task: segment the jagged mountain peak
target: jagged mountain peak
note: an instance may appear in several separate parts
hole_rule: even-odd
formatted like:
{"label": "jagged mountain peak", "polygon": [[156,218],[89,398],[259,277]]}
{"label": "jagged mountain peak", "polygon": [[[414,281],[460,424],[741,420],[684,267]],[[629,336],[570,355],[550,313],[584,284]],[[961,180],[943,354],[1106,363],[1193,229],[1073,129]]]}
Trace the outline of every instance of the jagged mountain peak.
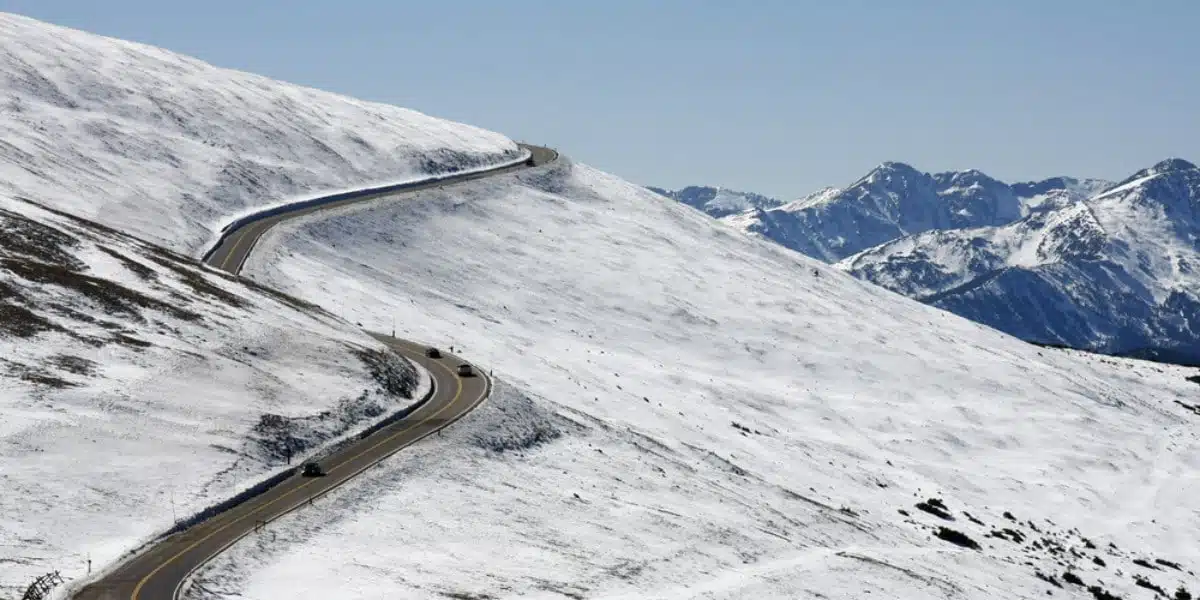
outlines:
{"label": "jagged mountain peak", "polygon": [[1163,173],[1175,171],[1192,170],[1197,169],[1196,165],[1184,159],[1172,157],[1162,161],[1154,165],[1151,169],[1154,173]]}
{"label": "jagged mountain peak", "polygon": [[935,202],[935,181],[928,173],[922,172],[905,163],[893,162],[885,162],[851,185],[839,197],[839,201],[861,205],[862,209],[883,215],[885,219],[893,221],[907,218],[915,213],[927,213]]}
{"label": "jagged mountain peak", "polygon": [[898,180],[902,181],[928,178],[929,175],[906,163],[894,161],[885,161],[877,166],[855,184],[850,186],[852,188],[859,184],[865,183],[888,182]]}
{"label": "jagged mountain peak", "polygon": [[937,173],[932,176],[939,185],[954,186],[977,184],[992,186],[1006,186],[1008,185],[996,179],[977,169],[969,169],[958,171],[950,171]]}
{"label": "jagged mountain peak", "polygon": [[1036,181],[1017,182],[1011,185],[1015,194],[1024,197],[1029,197],[1046,194],[1060,190],[1067,190],[1077,186],[1083,183],[1076,179],[1069,177],[1060,177],[1048,178]]}
{"label": "jagged mountain peak", "polygon": [[1198,170],[1195,164],[1183,159],[1172,157],[1161,161],[1150,167],[1138,171],[1129,177],[1106,190],[1105,195],[1121,190],[1125,190],[1129,186],[1155,176],[1182,173],[1194,172]]}
{"label": "jagged mountain peak", "polygon": [[876,171],[910,172],[920,174],[921,172],[911,165],[907,163],[899,161],[884,161],[873,170]]}

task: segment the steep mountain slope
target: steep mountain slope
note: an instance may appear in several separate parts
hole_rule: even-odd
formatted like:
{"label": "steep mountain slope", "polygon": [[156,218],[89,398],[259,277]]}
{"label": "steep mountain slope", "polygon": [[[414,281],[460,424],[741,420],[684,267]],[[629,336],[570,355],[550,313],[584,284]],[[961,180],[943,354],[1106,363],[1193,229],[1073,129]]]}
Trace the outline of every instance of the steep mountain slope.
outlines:
{"label": "steep mountain slope", "polygon": [[650,190],[683,203],[718,218],[742,212],[754,208],[769,208],[781,205],[781,201],[757,194],[704,186],[690,186],[677,190],[669,190],[649,186]]}
{"label": "steep mountain slope", "polygon": [[172,525],[286,467],[289,450],[297,461],[316,447],[364,427],[384,413],[405,406],[424,383],[413,366],[394,357],[356,327],[302,301],[232,279],[181,256],[108,229],[29,202],[0,197],[0,437],[0,598],[18,597],[35,577],[59,569],[68,579],[85,574],[88,559],[98,569]]}
{"label": "steep mountain slope", "polygon": [[1107,184],[1096,180],[1078,180],[1060,177],[1039,182],[1008,185],[975,170],[930,174],[919,171],[904,163],[887,162],[843,190],[828,188],[798,202],[770,209],[759,209],[727,217],[726,221],[741,230],[827,262],[833,262],[869,248],[906,236],[927,231],[1005,225],[1026,215],[1070,203]]}
{"label": "steep mountain slope", "polygon": [[399,181],[452,169],[495,163],[518,155],[516,144],[501,135],[400,108],[367,102],[221,68],[153,47],[97,36],[0,12],[0,193],[29,197],[182,252],[196,254],[212,236],[212,231],[236,214],[290,197],[385,181]]}
{"label": "steep mountain slope", "polygon": [[1134,576],[1172,592],[1180,582],[1196,591],[1199,516],[1188,499],[1200,493],[1197,428],[1195,371],[1042,349],[873,286],[779,247],[738,234],[687,207],[606,174],[565,162],[557,167],[295,224],[272,233],[249,264],[250,274],[373,327],[387,326],[393,317],[415,339],[443,340],[496,371],[497,396],[441,438],[371,472],[312,511],[294,514],[222,557],[194,581],[187,598],[338,598],[414,597],[999,598],[1092,597],[1063,574],[1130,599],[1154,597]]}
{"label": "steep mountain slope", "polygon": [[[199,597],[389,597],[410,592],[427,597],[548,596],[880,597],[1085,597],[1062,576],[1068,567],[1087,584],[1146,599],[1134,576],[1170,590],[1182,582],[1195,590],[1197,453],[1193,371],[1034,349],[994,331],[885,292],[827,267],[715,226],[710,219],[614,177],[566,162],[552,169],[318,220],[277,231],[252,260],[251,271],[370,327],[387,329],[394,318],[411,336],[450,343],[498,369],[497,396],[461,427],[241,544],[200,577],[189,593]],[[23,201],[4,199],[0,304],[4,313],[3,446],[2,593],[53,567],[80,576],[88,558],[101,565],[184,514],[282,465],[283,446],[325,442],[413,393],[413,369],[369,353],[372,342],[330,314],[201,269],[172,254]],[[190,251],[202,242],[212,221],[267,200],[221,190],[283,191],[317,181],[357,182],[313,153],[216,188],[150,162],[58,137],[30,142],[10,167],[33,176],[23,189],[52,205],[97,215]],[[84,38],[93,57],[114,58],[103,46],[152,58],[158,51],[3,18],[47,35],[5,39],[4,54],[62,65]],[[289,157],[291,144],[309,144],[294,134],[243,138],[229,155]],[[188,60],[143,61],[162,86],[187,88]],[[281,132],[291,112],[266,103],[235,125]],[[54,103],[77,80],[44,82],[25,84],[50,100],[45,123],[70,124]],[[163,142],[163,128],[116,121],[142,151]],[[184,94],[181,131],[226,117],[191,109]],[[39,120],[15,122],[5,141],[38,132]],[[238,79],[211,88],[246,94]],[[161,170],[163,187],[138,183]],[[377,126],[355,120],[360,136]]]}
{"label": "steep mountain slope", "polygon": [[1185,161],[1174,158],[1137,173],[1104,193],[1027,217],[1003,227],[930,232],[890,242],[846,259],[837,265],[858,276],[1026,339],[1114,353],[1157,356],[1200,363],[1200,215],[1200,169]]}

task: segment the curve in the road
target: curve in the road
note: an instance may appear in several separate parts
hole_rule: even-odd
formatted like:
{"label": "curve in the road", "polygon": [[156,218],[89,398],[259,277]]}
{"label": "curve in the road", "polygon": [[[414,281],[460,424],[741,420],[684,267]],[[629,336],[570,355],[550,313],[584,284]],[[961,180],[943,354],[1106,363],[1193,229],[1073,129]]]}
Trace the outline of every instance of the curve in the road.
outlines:
{"label": "curve in the road", "polygon": [[[457,421],[483,401],[491,391],[490,379],[477,368],[474,376],[460,377],[454,367],[465,362],[443,350],[441,359],[426,358],[424,344],[372,333],[396,352],[426,367],[434,379],[431,394],[411,414],[333,452],[319,461],[326,475],[318,478],[287,477],[274,486],[222,512],[160,540],[73,595],[77,600],[173,600],[188,576],[225,549],[260,526],[309,503],[387,457]],[[521,144],[532,155],[528,162],[479,172],[396,186],[387,191],[369,190],[357,195],[340,194],[329,202],[314,205],[311,201],[293,210],[281,210],[231,228],[205,257],[205,263],[237,275],[257,240],[278,222],[322,210],[438,187],[448,186],[537,166],[558,159],[555,150]]]}
{"label": "curve in the road", "polygon": [[238,226],[229,229],[203,259],[210,265],[235,274],[239,272],[258,239],[268,230],[279,222],[315,212],[400,194],[459,184],[469,181],[500,175],[552,162],[558,158],[558,153],[552,149],[520,143],[522,149],[529,152],[529,158],[525,161],[492,169],[438,177],[433,179],[364,190],[359,192],[340,193],[322,198],[305,201],[292,208],[283,207],[264,212],[259,218],[239,222]]}

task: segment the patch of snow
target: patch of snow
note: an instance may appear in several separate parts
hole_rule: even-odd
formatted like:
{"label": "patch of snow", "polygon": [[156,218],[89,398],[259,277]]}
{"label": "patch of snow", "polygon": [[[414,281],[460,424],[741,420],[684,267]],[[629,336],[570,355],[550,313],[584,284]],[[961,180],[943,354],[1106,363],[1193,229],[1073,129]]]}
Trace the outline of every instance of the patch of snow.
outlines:
{"label": "patch of snow", "polygon": [[839,188],[827,186],[805,197],[779,207],[779,211],[790,212],[795,212],[810,207],[822,204],[827,203],[843,191]]}
{"label": "patch of snow", "polygon": [[1142,186],[1153,179],[1160,176],[1159,172],[1133,179],[1123,184],[1107,190],[1094,196],[1093,199],[1098,200],[1130,191]]}

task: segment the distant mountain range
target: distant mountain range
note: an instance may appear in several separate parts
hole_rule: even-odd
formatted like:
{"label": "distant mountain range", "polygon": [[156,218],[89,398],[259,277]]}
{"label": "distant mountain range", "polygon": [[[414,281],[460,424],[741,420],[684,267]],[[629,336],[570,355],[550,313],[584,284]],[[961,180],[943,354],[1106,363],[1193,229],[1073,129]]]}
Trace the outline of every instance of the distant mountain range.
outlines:
{"label": "distant mountain range", "polygon": [[649,186],[650,190],[702,211],[716,218],[720,218],[755,208],[770,208],[783,204],[778,200],[757,194],[704,186],[690,186],[674,191]]}
{"label": "distant mountain range", "polygon": [[[714,215],[748,234],[761,237],[834,265],[858,277],[1033,342],[1179,362],[1200,363],[1200,169],[1188,161],[1170,158],[1118,182],[1060,177],[1034,182],[1007,184],[976,170],[927,174],[901,162],[884,163],[844,189],[827,188],[787,204],[755,194],[722,190],[705,200],[695,187],[665,194]],[[745,199],[739,212],[733,199]]]}

